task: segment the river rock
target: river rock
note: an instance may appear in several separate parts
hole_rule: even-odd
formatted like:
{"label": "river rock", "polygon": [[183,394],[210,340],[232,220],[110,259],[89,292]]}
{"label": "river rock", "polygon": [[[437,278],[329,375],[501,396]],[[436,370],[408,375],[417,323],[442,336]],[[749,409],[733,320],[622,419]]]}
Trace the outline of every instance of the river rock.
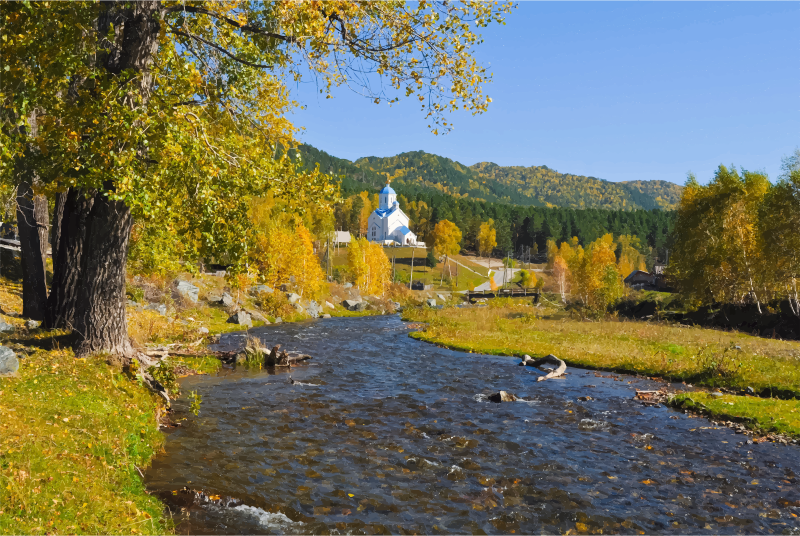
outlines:
{"label": "river rock", "polygon": [[179,294],[187,298],[194,303],[198,303],[199,293],[199,288],[191,283],[184,281],[178,281],[177,286],[177,290]]}
{"label": "river rock", "polygon": [[282,319],[281,317],[277,317],[275,320],[275,323],[278,324],[282,323]]}
{"label": "river rock", "polygon": [[355,311],[359,303],[361,303],[360,301],[354,300],[348,300],[350,299],[342,301],[343,308],[344,307],[348,310]]}
{"label": "river rock", "polygon": [[291,304],[294,304],[298,302],[301,298],[301,296],[295,293],[287,293],[286,297]]}
{"label": "river rock", "polygon": [[238,311],[230,317],[226,322],[229,323],[247,326],[252,328],[252,320],[250,316],[247,312],[243,311]]}
{"label": "river rock", "polygon": [[167,312],[167,307],[165,304],[149,303],[145,308],[145,310],[151,310],[156,312],[162,315],[162,316],[166,316]]}
{"label": "river rock", "polygon": [[326,313],[327,314],[324,314],[320,315],[320,318],[331,318],[331,315]]}
{"label": "river rock", "polygon": [[0,346],[0,376],[13,374],[19,369],[19,362],[14,352],[9,348],[4,346]]}
{"label": "river rock", "polygon": [[252,294],[257,295],[263,292],[264,293],[273,293],[274,289],[266,285],[261,284],[255,286],[251,288],[251,292]]}
{"label": "river rock", "polygon": [[268,320],[258,311],[250,309],[244,309],[245,312],[250,315],[251,319],[254,321],[268,323]]}
{"label": "river rock", "polygon": [[9,333],[14,331],[15,330],[14,326],[7,323],[1,320],[0,321],[0,333]]}
{"label": "river rock", "polygon": [[427,299],[426,301],[426,305],[430,307],[436,307],[436,300],[434,299]]}
{"label": "river rock", "polygon": [[328,308],[333,309],[335,308],[333,304],[328,301],[325,301],[323,305]]}
{"label": "river rock", "polygon": [[312,300],[307,304],[306,308],[306,312],[313,318],[318,318],[321,312],[321,307],[317,303],[317,302]]}
{"label": "river rock", "polygon": [[492,402],[498,403],[505,402],[512,402],[517,400],[517,397],[511,393],[504,391],[500,391],[489,396],[488,400]]}
{"label": "river rock", "polygon": [[32,330],[38,328],[41,324],[41,322],[31,319],[30,319],[26,321],[26,327],[28,330]]}

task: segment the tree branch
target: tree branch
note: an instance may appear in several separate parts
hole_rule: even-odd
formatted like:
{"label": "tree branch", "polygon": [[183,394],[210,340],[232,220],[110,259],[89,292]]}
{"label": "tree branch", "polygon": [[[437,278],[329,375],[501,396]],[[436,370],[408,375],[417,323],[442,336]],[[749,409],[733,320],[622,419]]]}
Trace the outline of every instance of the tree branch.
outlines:
{"label": "tree branch", "polygon": [[235,20],[202,8],[187,6],[175,6],[165,10],[168,12],[185,12],[208,15],[231,25],[242,30],[263,35],[290,43],[296,42],[296,38],[291,36],[287,36],[271,32],[249,25],[243,25],[239,22]]}
{"label": "tree branch", "polygon": [[173,25],[169,25],[173,33],[177,35],[181,35],[188,38],[196,40],[209,46],[228,56],[238,62],[255,68],[268,69],[273,69],[274,65],[259,64],[248,61],[238,57],[229,51],[220,46],[201,37],[193,34],[176,29]]}

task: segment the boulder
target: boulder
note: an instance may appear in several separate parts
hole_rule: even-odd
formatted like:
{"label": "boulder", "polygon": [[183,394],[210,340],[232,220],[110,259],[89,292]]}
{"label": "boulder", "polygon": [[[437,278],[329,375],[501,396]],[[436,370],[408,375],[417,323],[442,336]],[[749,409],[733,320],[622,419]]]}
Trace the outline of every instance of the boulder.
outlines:
{"label": "boulder", "polygon": [[226,292],[227,293],[223,293],[222,298],[221,296],[220,302],[223,306],[227,308],[235,306],[236,303],[234,299],[231,295]]}
{"label": "boulder", "polygon": [[156,312],[162,315],[162,316],[166,316],[167,312],[167,307],[165,304],[149,303],[145,308],[145,310],[151,310]]}
{"label": "boulder", "polygon": [[301,298],[301,296],[295,293],[287,293],[286,297],[291,304],[294,304],[298,302]]}
{"label": "boulder", "polygon": [[9,348],[4,346],[0,346],[0,376],[13,374],[19,369],[19,362],[14,352]]}
{"label": "boulder", "polygon": [[352,283],[351,283],[348,282],[343,285],[343,288],[348,289],[352,288],[353,287]]}
{"label": "boulder", "polygon": [[354,311],[361,302],[356,300],[346,300],[342,301],[342,306],[346,308],[348,310]]}
{"label": "boulder", "polygon": [[426,300],[426,305],[430,307],[436,307],[436,300],[430,298]]}
{"label": "boulder", "polygon": [[261,284],[251,287],[251,292],[253,295],[257,295],[263,292],[264,293],[273,293],[274,289],[266,285]]}
{"label": "boulder", "polygon": [[292,303],[292,307],[299,313],[303,313],[304,311],[304,309],[300,303],[294,302],[296,303]]}
{"label": "boulder", "polygon": [[202,327],[198,328],[198,333],[204,335],[209,333],[209,329],[207,327],[201,326]]}
{"label": "boulder", "polygon": [[331,315],[326,313],[327,314],[324,314],[320,315],[320,318],[331,318]]}
{"label": "boulder", "polygon": [[357,304],[353,310],[361,312],[367,310],[368,304],[362,301],[357,303]]}
{"label": "boulder", "polygon": [[209,303],[213,304],[217,304],[221,303],[222,299],[222,295],[216,292],[212,292],[207,295],[206,299]]}
{"label": "boulder", "polygon": [[250,316],[247,312],[243,311],[238,311],[230,317],[227,321],[229,323],[247,326],[252,328],[252,321]]}
{"label": "boulder", "polygon": [[194,303],[198,303],[199,292],[199,288],[191,283],[184,281],[178,281],[177,286],[177,292],[181,295],[187,298]]}
{"label": "boulder", "polygon": [[328,301],[325,301],[323,305],[328,308],[333,309],[334,309],[334,305]]}
{"label": "boulder", "polygon": [[492,402],[498,403],[505,402],[512,402],[517,400],[517,397],[511,393],[504,391],[500,391],[489,396],[488,399]]}
{"label": "boulder", "polygon": [[318,318],[322,310],[322,308],[316,303],[318,302],[311,300],[306,307],[306,312],[313,318]]}
{"label": "boulder", "polygon": [[275,320],[275,323],[278,324],[282,323],[282,319],[281,317],[277,317]]}
{"label": "boulder", "polygon": [[244,311],[250,315],[252,320],[265,323],[269,323],[269,322],[266,317],[264,317],[260,312],[253,310],[247,309]]}
{"label": "boulder", "polygon": [[15,330],[14,326],[7,323],[1,320],[0,321],[0,333],[9,333],[14,331]]}
{"label": "boulder", "polygon": [[41,326],[41,322],[32,319],[28,319],[30,320],[27,320],[25,325],[28,330],[32,330],[37,328]]}

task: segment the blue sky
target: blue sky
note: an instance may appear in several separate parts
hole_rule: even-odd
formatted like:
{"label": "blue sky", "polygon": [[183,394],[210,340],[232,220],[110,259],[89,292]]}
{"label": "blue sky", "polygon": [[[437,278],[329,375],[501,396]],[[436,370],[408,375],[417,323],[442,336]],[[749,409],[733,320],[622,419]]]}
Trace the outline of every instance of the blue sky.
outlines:
{"label": "blue sky", "polygon": [[612,181],[657,179],[683,183],[689,170],[705,183],[720,163],[767,172],[773,181],[779,173],[780,160],[800,143],[800,2],[767,3],[687,2],[644,3],[522,2],[507,19],[507,25],[483,29],[485,43],[477,47],[475,56],[495,74],[485,91],[494,101],[484,116],[454,115],[455,130],[447,136],[433,136],[414,102],[379,106],[340,87],[329,101],[317,96],[314,83],[301,84],[292,93],[308,109],[295,111],[294,122],[306,128],[300,139],[333,155],[352,160],[362,156],[389,156],[416,149],[445,156],[468,165],[487,160],[502,165],[545,165],[561,172],[588,175]]}

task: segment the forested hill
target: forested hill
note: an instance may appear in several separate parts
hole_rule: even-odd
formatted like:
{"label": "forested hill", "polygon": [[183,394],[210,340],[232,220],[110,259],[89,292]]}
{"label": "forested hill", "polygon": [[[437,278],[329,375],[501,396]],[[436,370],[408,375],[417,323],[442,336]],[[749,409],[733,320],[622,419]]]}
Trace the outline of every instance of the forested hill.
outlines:
{"label": "forested hill", "polygon": [[645,181],[611,182],[596,178],[556,172],[545,166],[505,166],[484,162],[470,166],[466,166],[450,159],[421,151],[409,152],[390,157],[364,157],[353,162],[332,156],[309,145],[303,145],[298,148],[306,165],[310,167],[319,162],[322,171],[345,177],[341,186],[346,190],[362,189],[365,184],[377,189],[391,179],[393,186],[412,195],[421,190],[434,190],[454,197],[527,206],[541,206],[574,208],[633,209],[674,208],[679,200],[682,186],[665,181]]}

